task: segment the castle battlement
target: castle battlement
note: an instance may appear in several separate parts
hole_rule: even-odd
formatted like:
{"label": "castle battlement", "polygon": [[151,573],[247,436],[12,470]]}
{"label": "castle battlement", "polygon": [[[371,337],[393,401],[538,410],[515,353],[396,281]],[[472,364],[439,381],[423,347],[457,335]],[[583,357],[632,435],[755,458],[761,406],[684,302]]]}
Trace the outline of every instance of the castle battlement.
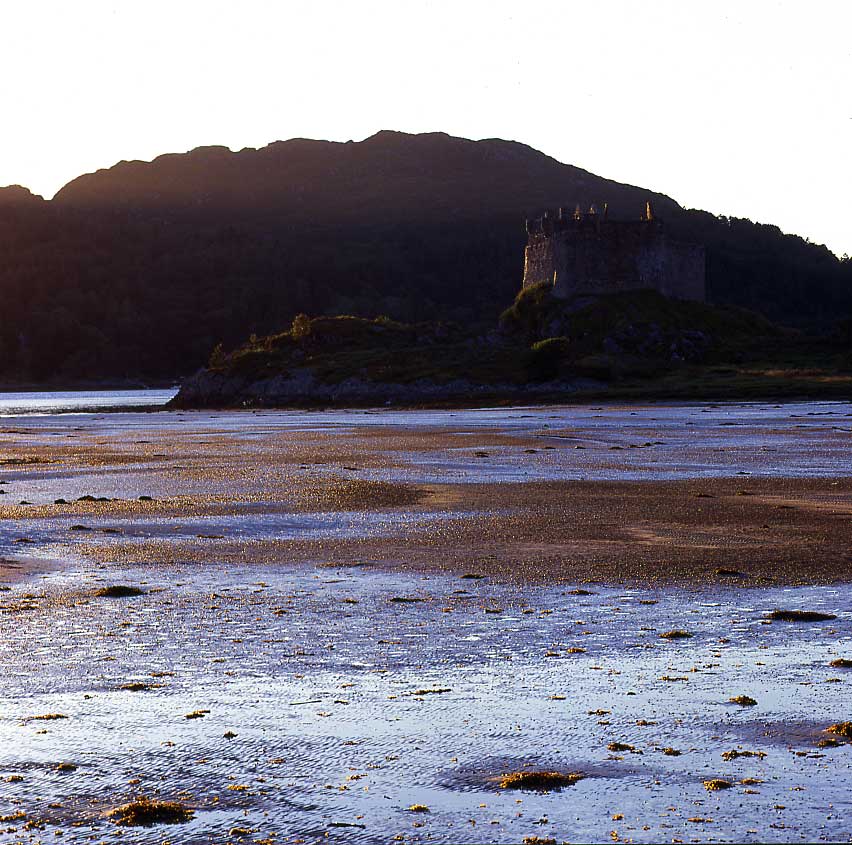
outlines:
{"label": "castle battlement", "polygon": [[617,220],[610,218],[606,204],[600,213],[594,206],[584,213],[577,206],[572,213],[561,207],[556,214],[546,213],[540,218],[527,221],[528,242],[526,247],[523,287],[541,283],[553,284],[554,295],[566,298],[579,294],[608,293],[649,288],[674,298],[703,301],[705,297],[705,254],[703,246],[676,241],[667,234],[664,222],[655,217],[649,201],[641,218],[634,220]]}

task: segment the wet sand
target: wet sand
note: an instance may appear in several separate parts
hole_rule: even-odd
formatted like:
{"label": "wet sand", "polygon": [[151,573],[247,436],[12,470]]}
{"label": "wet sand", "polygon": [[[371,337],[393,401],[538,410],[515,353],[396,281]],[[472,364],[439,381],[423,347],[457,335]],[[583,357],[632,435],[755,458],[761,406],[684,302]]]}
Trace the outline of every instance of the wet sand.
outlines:
{"label": "wet sand", "polygon": [[[556,584],[577,583],[714,586],[735,583],[744,586],[833,583],[852,580],[852,480],[761,479],[750,481],[714,479],[697,482],[582,482],[396,487],[355,482],[314,491],[324,512],[374,511],[388,517],[404,507],[405,519],[389,537],[377,531],[356,536],[301,533],[282,536],[234,536],[228,520],[249,517],[251,503],[240,509],[214,504],[197,505],[191,501],[159,518],[174,521],[173,531],[166,533],[137,524],[122,506],[120,520],[98,514],[97,524],[130,537],[128,543],[98,541],[81,545],[82,553],[101,562],[203,562],[210,557],[246,565],[301,562],[363,563],[396,570],[477,573],[508,582]],[[296,513],[306,504],[290,501],[285,511],[270,502],[263,508],[266,514]],[[196,533],[179,527],[199,520]],[[81,507],[76,513],[85,522],[86,511]]]}
{"label": "wet sand", "polygon": [[[847,404],[823,403],[803,406],[693,406],[457,412],[383,412],[114,415],[87,419],[48,417],[28,426],[18,422],[0,431],[0,465],[7,483],[0,488],[0,525],[18,524],[24,540],[29,526],[55,526],[89,558],[115,562],[205,561],[213,551],[219,560],[245,563],[360,562],[402,569],[478,572],[509,581],[716,585],[736,578],[745,585],[830,583],[852,579],[852,415]],[[266,531],[262,518],[302,513],[375,513],[396,522],[393,531]],[[194,532],[180,527],[195,520],[201,526]],[[718,569],[734,570],[742,575],[719,576]],[[247,518],[258,530],[239,530]]]}
{"label": "wet sand", "polygon": [[[176,842],[517,842],[532,836],[570,841],[661,841],[835,841],[852,836],[845,818],[852,747],[819,747],[829,723],[847,718],[849,671],[828,665],[852,655],[852,466],[848,460],[852,407],[831,403],[791,406],[522,409],[500,412],[137,414],[17,419],[0,428],[0,556],[22,566],[25,558],[54,561],[54,571],[0,571],[0,649],[5,680],[0,707],[0,816],[0,842],[101,841],[117,831],[105,814],[141,793],[181,801],[196,812],[193,821],[172,828],[125,828],[123,842]],[[582,771],[587,777],[560,793],[507,793],[497,785],[501,773],[526,767]],[[774,607],[821,610],[835,619],[805,624],[770,622]],[[116,599],[95,595],[111,583],[136,586],[141,595]],[[731,781],[732,790],[708,793],[702,781],[715,776]],[[678,642],[660,638],[673,628],[693,635]],[[727,701],[739,693],[756,699],[752,708]],[[722,758],[736,749],[758,755]]]}
{"label": "wet sand", "polygon": [[13,558],[0,557],[0,590],[5,590],[12,584],[26,581],[37,575],[55,570],[59,567],[55,561],[36,559],[17,555]]}

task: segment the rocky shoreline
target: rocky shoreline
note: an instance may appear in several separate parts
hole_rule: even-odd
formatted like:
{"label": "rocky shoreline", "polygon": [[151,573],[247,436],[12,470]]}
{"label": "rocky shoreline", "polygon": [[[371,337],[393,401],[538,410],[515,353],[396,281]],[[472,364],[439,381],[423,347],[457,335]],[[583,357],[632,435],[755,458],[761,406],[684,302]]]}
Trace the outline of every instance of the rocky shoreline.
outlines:
{"label": "rocky shoreline", "polygon": [[553,381],[520,385],[508,383],[483,384],[464,379],[441,383],[424,379],[405,384],[369,381],[354,376],[336,383],[329,383],[318,380],[311,370],[305,368],[263,379],[248,378],[202,369],[184,382],[168,406],[175,408],[248,407],[307,407],[319,405],[403,405],[456,403],[460,402],[506,400],[512,401],[565,399],[578,392],[605,388],[605,384],[589,379],[578,379],[571,382]]}

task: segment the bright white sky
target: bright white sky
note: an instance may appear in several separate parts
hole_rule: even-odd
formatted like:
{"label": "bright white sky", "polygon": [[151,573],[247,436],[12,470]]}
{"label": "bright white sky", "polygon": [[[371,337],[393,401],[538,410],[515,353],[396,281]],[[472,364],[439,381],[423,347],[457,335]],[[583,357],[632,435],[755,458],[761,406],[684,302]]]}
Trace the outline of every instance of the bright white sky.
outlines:
{"label": "bright white sky", "polygon": [[604,2],[489,0],[322,0],[239,0],[139,0],[135,2],[14,0],[0,4],[0,97],[3,125],[0,135],[0,185],[19,183],[48,197],[75,176],[128,159],[145,159],[215,143],[237,149],[294,137],[358,141],[380,129],[445,132],[475,139],[495,137],[517,140],[599,175],[665,192],[684,205],[773,223],[842,252],[852,253],[852,2],[848,0],[735,0],[608,0]]}

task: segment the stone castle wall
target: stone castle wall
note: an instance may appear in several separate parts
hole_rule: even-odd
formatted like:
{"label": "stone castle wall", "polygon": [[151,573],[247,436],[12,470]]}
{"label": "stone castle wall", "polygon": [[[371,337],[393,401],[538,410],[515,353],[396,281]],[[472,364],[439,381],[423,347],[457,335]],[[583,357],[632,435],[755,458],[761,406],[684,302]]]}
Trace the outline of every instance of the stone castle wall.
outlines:
{"label": "stone castle wall", "polygon": [[524,287],[544,282],[552,284],[555,295],[566,298],[579,294],[607,293],[650,288],[672,298],[705,301],[705,254],[702,246],[675,241],[668,236],[661,221],[651,219],[632,221],[610,221],[590,214],[572,219],[542,220],[532,226],[525,252]]}

